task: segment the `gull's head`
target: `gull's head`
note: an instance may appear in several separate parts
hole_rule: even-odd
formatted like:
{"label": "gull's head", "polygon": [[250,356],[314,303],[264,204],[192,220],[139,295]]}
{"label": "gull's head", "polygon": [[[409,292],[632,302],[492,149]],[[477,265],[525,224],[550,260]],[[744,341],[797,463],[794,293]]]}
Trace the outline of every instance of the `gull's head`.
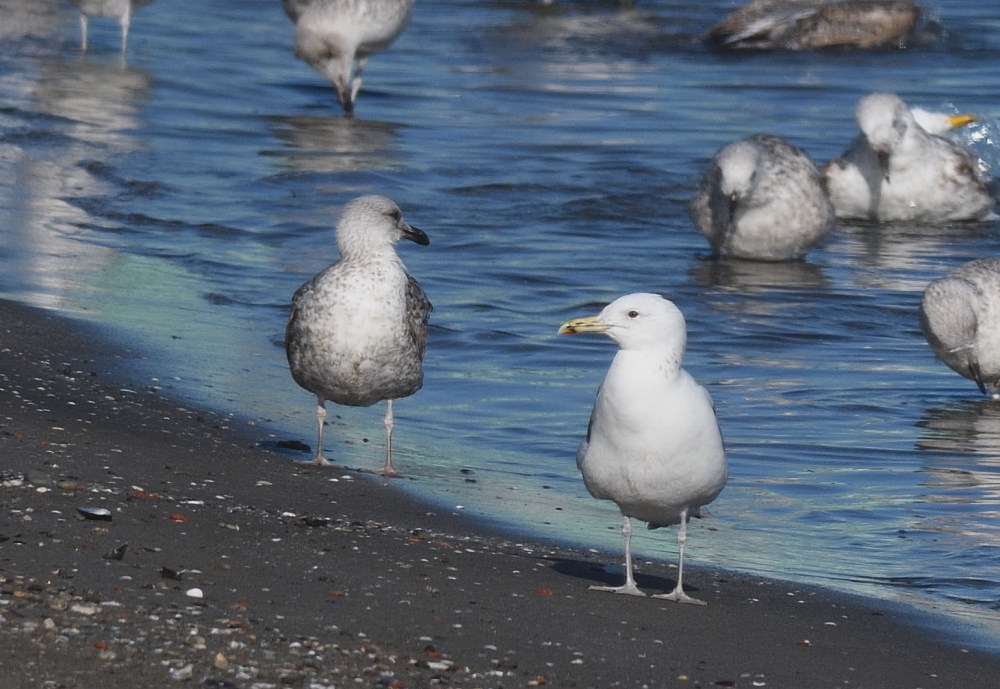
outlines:
{"label": "gull's head", "polygon": [[856,119],[859,128],[874,150],[879,153],[891,153],[916,123],[911,112],[902,99],[891,93],[873,93],[862,98],[856,109]]}
{"label": "gull's head", "polygon": [[355,40],[348,34],[333,34],[316,30],[309,21],[296,22],[294,42],[295,56],[304,61],[325,77],[333,84],[339,102],[349,117],[353,112],[353,106],[356,93],[354,89],[354,78]]}
{"label": "gull's head", "polygon": [[753,185],[759,164],[761,149],[750,139],[741,139],[725,146],[719,153],[716,161],[720,174],[720,189],[730,200],[734,201],[746,195]]}
{"label": "gull's head", "polygon": [[978,117],[970,114],[950,114],[942,112],[930,111],[917,107],[912,107],[911,112],[917,124],[930,134],[939,135],[945,134],[953,129],[967,125],[977,121]]}
{"label": "gull's head", "polygon": [[363,256],[381,253],[392,249],[400,239],[407,239],[421,245],[429,245],[429,238],[424,232],[406,222],[400,209],[392,200],[380,195],[367,195],[355,199],[346,204],[342,210],[338,222],[336,232],[337,245],[342,257]]}
{"label": "gull's head", "polygon": [[910,132],[923,132],[916,122],[910,110],[902,99],[891,93],[873,93],[862,98],[856,109],[856,120],[860,130],[877,156],[885,180],[889,182],[889,158]]}
{"label": "gull's head", "polygon": [[686,341],[686,327],[683,315],[673,303],[656,294],[646,293],[634,293],[619,298],[606,306],[599,315],[569,320],[560,326],[557,334],[573,334],[589,332],[606,334],[624,350],[666,350],[682,354]]}

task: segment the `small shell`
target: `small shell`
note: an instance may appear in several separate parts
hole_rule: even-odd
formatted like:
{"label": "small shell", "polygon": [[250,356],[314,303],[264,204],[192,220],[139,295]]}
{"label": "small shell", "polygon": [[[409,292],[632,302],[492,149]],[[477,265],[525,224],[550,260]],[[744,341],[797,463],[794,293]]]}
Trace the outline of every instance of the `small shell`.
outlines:
{"label": "small shell", "polygon": [[112,518],[112,514],[109,509],[98,507],[82,506],[77,508],[77,510],[84,518],[93,520],[110,521]]}
{"label": "small shell", "polygon": [[191,588],[186,591],[186,596],[191,598],[200,599],[204,598],[204,594],[201,588]]}

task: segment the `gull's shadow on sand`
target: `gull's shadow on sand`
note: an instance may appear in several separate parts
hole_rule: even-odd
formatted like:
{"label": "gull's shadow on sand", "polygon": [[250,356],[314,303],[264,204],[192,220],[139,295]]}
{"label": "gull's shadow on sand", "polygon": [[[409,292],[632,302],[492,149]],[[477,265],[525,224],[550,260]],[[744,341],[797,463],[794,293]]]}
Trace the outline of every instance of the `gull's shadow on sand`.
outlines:
{"label": "gull's shadow on sand", "polygon": [[[559,574],[578,579],[585,586],[595,585],[602,586],[618,586],[624,583],[625,578],[624,567],[616,563],[610,564],[566,558],[551,558],[552,570]],[[676,580],[670,578],[634,571],[637,586],[644,592],[648,594],[668,593],[673,590],[676,584]],[[699,591],[698,587],[690,586],[685,580],[685,590],[691,592]]]}

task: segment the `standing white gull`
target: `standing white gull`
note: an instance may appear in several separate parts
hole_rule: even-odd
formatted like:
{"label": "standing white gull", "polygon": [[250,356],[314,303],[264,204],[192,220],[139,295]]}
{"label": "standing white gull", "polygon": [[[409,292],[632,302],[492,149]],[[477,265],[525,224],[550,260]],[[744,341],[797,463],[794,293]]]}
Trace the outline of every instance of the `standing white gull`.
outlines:
{"label": "standing white gull", "polygon": [[294,48],[296,57],[303,60],[333,83],[339,102],[347,115],[351,115],[362,81],[362,73],[369,56],[387,49],[406,27],[412,12],[413,0],[283,0],[284,9],[294,24]]}
{"label": "standing white gull", "polygon": [[614,501],[623,515],[626,583],[619,587],[596,587],[592,589],[644,596],[634,582],[631,551],[632,517],[647,522],[650,529],[678,524],[678,576],[674,591],[654,597],[682,602],[705,604],[685,594],[682,583],[687,520],[699,516],[699,509],[716,498],[727,482],[727,461],[710,394],[681,367],[686,343],[686,329],[684,317],[674,304],[656,294],[638,293],[621,297],[604,308],[598,316],[569,320],[558,329],[560,334],[591,332],[607,334],[620,347],[598,392],[586,436],[577,453],[577,463],[589,492],[596,498]]}
{"label": "standing white gull", "polygon": [[70,4],[77,8],[80,12],[81,50],[86,53],[88,46],[88,17],[102,16],[115,19],[119,22],[121,33],[121,55],[125,54],[127,50],[127,44],[132,15],[140,8],[152,2],[152,0],[68,0]]}
{"label": "standing white gull", "polygon": [[299,385],[317,396],[317,446],[314,464],[330,465],[322,452],[326,400],[345,405],[368,406],[385,399],[386,457],[383,475],[396,475],[392,462],[393,400],[411,395],[422,386],[427,323],[432,306],[418,283],[408,274],[394,247],[400,239],[408,239],[422,245],[430,244],[426,233],[406,223],[398,206],[385,196],[370,195],[357,198],[345,205],[335,230],[340,259],[301,286],[294,294],[285,335],[286,352],[292,376]]}
{"label": "standing white gull", "polygon": [[921,325],[927,340],[937,357],[955,372],[976,382],[981,392],[1000,398],[1000,258],[982,258],[963,264],[947,275],[931,282],[925,290],[921,301],[920,312]]}
{"label": "standing white gull", "polygon": [[775,136],[759,134],[727,144],[718,151],[708,166],[690,205],[692,219],[718,255],[755,260],[779,261],[800,258],[835,227],[835,217],[833,207],[822,188],[816,167],[805,152]]}
{"label": "standing white gull", "polygon": [[861,134],[841,156],[824,166],[820,171],[823,184],[834,205],[837,217],[886,221],[912,221],[929,223],[991,219],[994,200],[972,156],[952,141],[929,133],[917,123],[912,112],[901,98],[892,93],[874,93],[863,97],[856,108],[856,118]]}

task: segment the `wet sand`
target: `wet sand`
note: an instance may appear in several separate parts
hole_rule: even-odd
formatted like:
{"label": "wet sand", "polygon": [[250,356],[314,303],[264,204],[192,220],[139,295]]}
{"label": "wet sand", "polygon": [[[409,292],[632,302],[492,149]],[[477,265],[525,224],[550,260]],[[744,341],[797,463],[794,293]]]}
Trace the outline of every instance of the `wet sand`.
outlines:
{"label": "wet sand", "polygon": [[[130,365],[140,354],[109,347],[94,328],[37,310],[0,301],[0,641],[0,674],[6,687],[302,687],[752,687],[983,688],[996,686],[1000,658],[938,639],[906,609],[877,601],[693,566],[684,581],[706,607],[590,592],[587,585],[617,580],[603,568],[618,556],[511,539],[460,516],[416,503],[382,480],[356,472],[309,467],[259,446],[261,430],[185,404],[130,378]],[[637,579],[647,591],[669,591],[674,570],[666,563],[642,563]],[[80,508],[104,508],[110,516],[81,513]]]}

